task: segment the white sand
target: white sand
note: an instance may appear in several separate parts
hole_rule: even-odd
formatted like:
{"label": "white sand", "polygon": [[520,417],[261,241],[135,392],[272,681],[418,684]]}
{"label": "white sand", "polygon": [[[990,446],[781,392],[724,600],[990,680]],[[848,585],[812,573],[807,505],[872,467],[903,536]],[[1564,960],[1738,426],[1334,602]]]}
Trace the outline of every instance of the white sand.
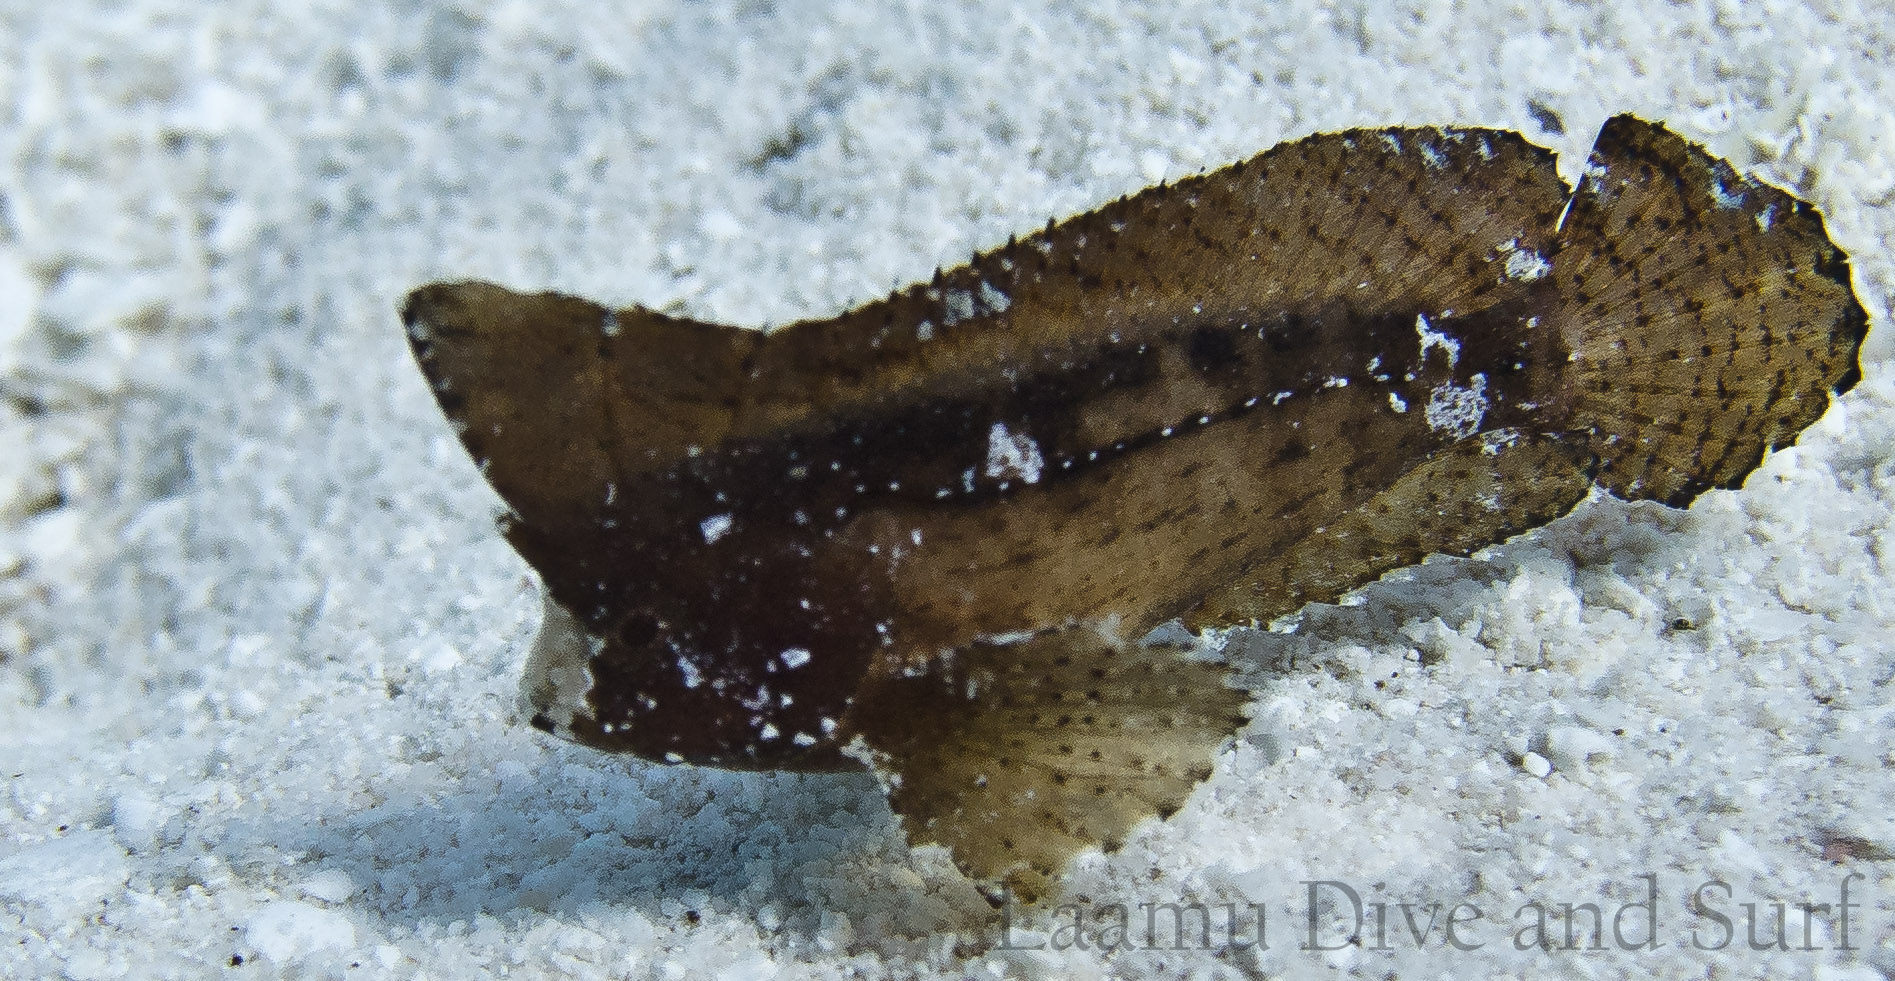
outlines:
{"label": "white sand", "polygon": [[[533,4],[0,3],[0,977],[1895,976],[1895,381],[1884,326],[1895,277],[1895,19],[1885,8],[1689,5]],[[1232,635],[1258,721],[1171,821],[1149,826],[1117,855],[1081,858],[1069,897],[1096,905],[1199,901],[1264,906],[1268,950],[1056,950],[1042,917],[1003,937],[975,893],[938,854],[912,854],[867,777],[762,776],[648,766],[553,743],[513,719],[513,688],[538,616],[536,586],[493,529],[496,507],[411,365],[393,311],[407,289],[435,277],[489,277],[716,319],[776,323],[828,314],[963,259],[974,249],[1164,178],[1224,164],[1291,137],[1362,123],[1460,123],[1518,128],[1560,152],[1574,176],[1595,129],[1611,112],[1662,119],[1736,164],[1795,188],[1853,257],[1858,292],[1876,322],[1865,383],[1737,493],[1713,492],[1688,513],[1601,503],[1478,560],[1432,563],[1368,589],[1359,604],[1309,610],[1296,633]],[[1389,905],[1383,949],[1307,950],[1306,880]],[[1515,949],[1527,901],[1598,905],[1607,913],[1606,950]],[[1622,949],[1610,916],[1656,884],[1659,947]],[[1790,950],[1746,946],[1743,902],[1771,937],[1786,902]],[[1846,937],[1833,907],[1847,875],[1856,907]],[[1347,935],[1334,904],[1318,920],[1321,946]],[[1529,100],[1559,112],[1567,133],[1536,127]],[[1702,882],[1730,941],[1690,897]],[[1643,908],[1621,919],[1628,942],[1644,940]]]}

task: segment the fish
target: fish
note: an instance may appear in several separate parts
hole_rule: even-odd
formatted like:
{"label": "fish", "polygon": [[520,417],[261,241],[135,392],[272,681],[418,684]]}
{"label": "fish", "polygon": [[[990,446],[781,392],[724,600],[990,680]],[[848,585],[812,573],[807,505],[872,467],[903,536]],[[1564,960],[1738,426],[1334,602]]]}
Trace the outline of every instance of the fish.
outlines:
{"label": "fish", "polygon": [[1249,722],[1229,665],[1151,638],[1167,623],[1195,633],[1261,624],[1346,594],[1431,554],[1465,556],[1563,516],[1594,491],[1681,508],[1710,488],[1738,488],[1770,450],[1787,447],[1856,381],[1867,316],[1852,290],[1849,263],[1810,204],[1735,169],[1662,125],[1621,114],[1604,123],[1575,190],[1560,178],[1553,153],[1508,130],[1471,127],[1358,128],[1287,141],[1242,162],[1135,193],[978,254],[967,264],[841,314],[762,331],[467,280],[416,288],[400,307],[413,354],[445,415],[501,500],[504,536],[544,582],[545,613],[521,686],[533,726],[589,747],[665,763],[747,770],[872,771],[912,845],[939,845],[987,895],[1033,902],[1055,890],[1075,854],[1118,848],[1141,823],[1177,812]]}

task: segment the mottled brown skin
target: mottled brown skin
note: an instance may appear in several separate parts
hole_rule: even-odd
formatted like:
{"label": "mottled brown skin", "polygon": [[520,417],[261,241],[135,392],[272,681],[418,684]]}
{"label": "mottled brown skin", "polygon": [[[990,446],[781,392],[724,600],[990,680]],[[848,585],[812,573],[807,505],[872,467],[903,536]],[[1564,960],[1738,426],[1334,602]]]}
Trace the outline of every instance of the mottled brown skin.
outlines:
{"label": "mottled brown skin", "polygon": [[1242,721],[1243,698],[1216,667],[1137,639],[1179,617],[1192,629],[1260,622],[1345,593],[1430,553],[1465,554],[1567,513],[1592,487],[1681,507],[1707,487],[1737,487],[1769,447],[1784,447],[1853,381],[1866,318],[1851,292],[1847,264],[1808,205],[1734,172],[1663,128],[1623,116],[1607,123],[1576,195],[1558,178],[1551,154],[1508,132],[1472,129],[1353,130],[1286,143],[1245,162],[1126,198],[995,250],[878,303],[766,334],[471,282],[419,288],[403,308],[418,359],[474,457],[511,509],[506,535],[590,640],[591,687],[568,735],[602,749],[731,768],[833,769],[867,762],[884,781],[913,841],[945,844],[970,876],[1038,896],[1079,849],[1115,845],[1143,818],[1174,812]]}

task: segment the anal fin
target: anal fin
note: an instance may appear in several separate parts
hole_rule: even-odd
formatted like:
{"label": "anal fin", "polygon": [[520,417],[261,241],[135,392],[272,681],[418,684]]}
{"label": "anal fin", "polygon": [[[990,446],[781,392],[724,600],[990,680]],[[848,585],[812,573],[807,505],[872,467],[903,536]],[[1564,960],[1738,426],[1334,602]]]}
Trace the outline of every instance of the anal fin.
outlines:
{"label": "anal fin", "polygon": [[1140,821],[1172,815],[1209,773],[1221,744],[1244,724],[1245,693],[1225,686],[1225,666],[1190,659],[1175,648],[1120,641],[1087,626],[1040,633],[1014,643],[975,643],[934,660],[926,672],[873,680],[847,723],[864,745],[863,755],[881,779],[912,843],[947,846],[957,866],[993,898],[1002,886],[1028,903],[1046,894],[1071,856],[1092,846],[1114,851]]}

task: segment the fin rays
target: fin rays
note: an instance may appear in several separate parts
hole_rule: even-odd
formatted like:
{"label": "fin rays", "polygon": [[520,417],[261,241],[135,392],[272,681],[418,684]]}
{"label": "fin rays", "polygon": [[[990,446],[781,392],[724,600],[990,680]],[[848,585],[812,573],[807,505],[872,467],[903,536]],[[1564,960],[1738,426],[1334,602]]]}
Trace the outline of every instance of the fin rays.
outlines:
{"label": "fin rays", "polygon": [[1224,667],[1186,659],[1177,649],[1118,642],[1089,627],[1048,632],[1009,645],[978,643],[943,656],[935,671],[878,681],[866,691],[846,726],[865,741],[872,766],[884,782],[913,842],[945,844],[962,870],[990,888],[1002,885],[1029,903],[1046,891],[1072,855],[1089,846],[1113,848],[1147,818],[1170,816],[1209,773],[1217,748],[1241,726],[1245,693],[1223,686]]}

